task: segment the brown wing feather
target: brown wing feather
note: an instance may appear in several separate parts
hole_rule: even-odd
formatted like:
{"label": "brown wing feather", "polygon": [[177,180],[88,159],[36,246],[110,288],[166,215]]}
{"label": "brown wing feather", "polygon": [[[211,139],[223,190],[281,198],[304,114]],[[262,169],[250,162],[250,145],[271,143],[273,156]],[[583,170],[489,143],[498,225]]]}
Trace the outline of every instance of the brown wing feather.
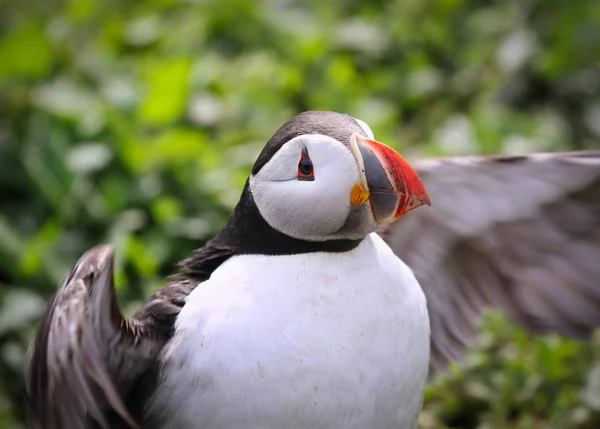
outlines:
{"label": "brown wing feather", "polygon": [[[28,367],[28,393],[33,422],[36,427],[47,429],[78,429],[91,427],[114,428],[116,420],[134,429],[137,425],[125,404],[128,392],[132,390],[137,380],[152,367],[158,353],[170,334],[170,328],[156,329],[161,319],[147,317],[146,321],[123,318],[118,306],[113,283],[113,250],[108,246],[99,246],[82,256],[73,270],[57,291],[51,301],[33,344]],[[152,314],[174,319],[173,314],[179,310],[163,299],[153,299],[144,309],[152,309]]]}
{"label": "brown wing feather", "polygon": [[540,154],[524,157],[454,158],[426,161],[415,166],[429,192],[433,206],[414,211],[382,231],[382,235],[400,258],[412,268],[427,297],[432,329],[432,364],[440,369],[450,360],[459,359],[478,321],[481,311],[488,306],[500,308],[531,332],[551,330],[577,338],[587,338],[593,328],[600,325],[600,153],[573,153],[569,154]]}

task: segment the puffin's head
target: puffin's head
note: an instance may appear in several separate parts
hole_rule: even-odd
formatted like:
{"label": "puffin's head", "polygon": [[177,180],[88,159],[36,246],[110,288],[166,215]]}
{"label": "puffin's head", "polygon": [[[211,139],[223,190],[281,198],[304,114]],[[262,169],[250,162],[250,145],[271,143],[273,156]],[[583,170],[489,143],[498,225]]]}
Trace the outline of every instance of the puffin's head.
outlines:
{"label": "puffin's head", "polygon": [[396,152],[387,146],[374,140],[372,131],[364,122],[346,115],[332,112],[310,111],[298,115],[282,126],[268,142],[254,165],[249,181],[250,192],[261,215],[271,227],[288,236],[307,241],[323,241],[339,239],[361,239],[378,228],[379,224],[391,223],[407,212],[424,204],[430,204],[426,190],[412,167]]}

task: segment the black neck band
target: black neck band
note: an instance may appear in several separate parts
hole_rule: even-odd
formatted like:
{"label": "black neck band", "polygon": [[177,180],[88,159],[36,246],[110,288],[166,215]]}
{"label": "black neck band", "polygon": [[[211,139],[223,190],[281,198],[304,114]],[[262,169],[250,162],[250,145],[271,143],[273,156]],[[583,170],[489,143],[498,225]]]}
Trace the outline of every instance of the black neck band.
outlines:
{"label": "black neck band", "polygon": [[349,251],[357,247],[362,240],[352,240],[346,239],[322,241],[309,241],[297,239],[284,234],[272,228],[260,214],[254,201],[247,182],[240,200],[229,222],[217,237],[207,242],[205,246],[199,249],[189,258],[180,263],[184,275],[201,281],[207,279],[215,269],[232,256],[244,254],[279,255],[287,255],[320,252],[329,252],[336,253]]}

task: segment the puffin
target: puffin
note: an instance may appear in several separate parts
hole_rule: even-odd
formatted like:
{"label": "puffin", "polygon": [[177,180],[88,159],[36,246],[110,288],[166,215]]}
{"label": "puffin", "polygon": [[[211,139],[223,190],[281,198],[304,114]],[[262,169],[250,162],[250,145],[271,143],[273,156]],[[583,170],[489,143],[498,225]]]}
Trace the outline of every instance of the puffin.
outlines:
{"label": "puffin", "polygon": [[131,317],[125,317],[118,307],[113,280],[114,250],[109,246],[95,247],[83,255],[52,298],[33,342],[28,367],[28,398],[34,427],[47,429],[95,428],[194,429],[335,428],[416,429],[430,363],[430,329],[426,298],[412,270],[398,258],[376,231],[421,206],[430,204],[428,193],[415,170],[394,150],[376,140],[366,122],[335,112],[309,111],[292,118],[273,135],[255,161],[232,217],[219,234],[181,263],[179,272]]}
{"label": "puffin", "polygon": [[122,316],[113,285],[113,248],[99,245],[83,255],[52,298],[31,347],[27,371],[28,400],[33,426],[46,429],[97,428],[349,428],[386,428],[415,429],[428,373],[445,369],[449,361],[460,362],[485,308],[497,308],[532,333],[555,332],[579,339],[588,339],[600,322],[600,152],[545,153],[517,156],[452,157],[420,160],[408,165],[400,155],[377,141],[368,125],[359,119],[333,112],[304,112],[283,125],[261,151],[232,216],[219,235],[179,264],[179,272],[131,317]]}

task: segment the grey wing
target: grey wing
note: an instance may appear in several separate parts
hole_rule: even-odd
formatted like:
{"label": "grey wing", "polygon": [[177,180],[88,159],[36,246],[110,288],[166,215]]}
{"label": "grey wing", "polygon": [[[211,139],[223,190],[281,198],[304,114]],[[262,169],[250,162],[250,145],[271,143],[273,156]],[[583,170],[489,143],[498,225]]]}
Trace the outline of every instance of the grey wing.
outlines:
{"label": "grey wing", "polygon": [[483,308],[488,306],[502,309],[514,320],[533,332],[549,330],[577,338],[587,338],[593,328],[600,325],[600,152],[583,153],[542,154],[520,157],[496,157],[450,158],[417,163],[415,167],[430,195],[432,206],[416,210],[383,230],[381,234],[398,256],[412,268],[427,298],[432,330],[432,366],[443,369],[448,360],[458,360],[469,341]]}
{"label": "grey wing", "polygon": [[[31,348],[27,371],[28,400],[34,426],[46,429],[78,429],[92,427],[115,428],[114,418],[132,428],[137,427],[137,423],[126,406],[125,399],[139,378],[154,365],[157,356],[170,334],[169,329],[155,329],[161,322],[155,317],[151,321],[124,318],[119,310],[113,283],[113,249],[108,246],[101,246],[92,249],[82,256],[68,277],[61,285],[52,299]],[[172,319],[180,308],[156,297],[145,306],[146,312]]]}

